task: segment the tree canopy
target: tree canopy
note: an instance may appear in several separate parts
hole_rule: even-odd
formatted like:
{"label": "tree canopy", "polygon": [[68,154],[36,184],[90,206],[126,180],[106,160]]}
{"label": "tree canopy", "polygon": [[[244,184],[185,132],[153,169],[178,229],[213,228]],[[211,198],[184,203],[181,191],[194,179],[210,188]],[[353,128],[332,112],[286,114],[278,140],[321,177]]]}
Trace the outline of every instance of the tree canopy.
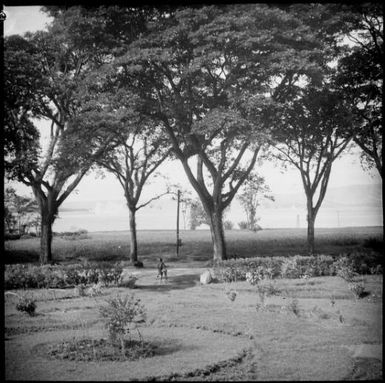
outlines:
{"label": "tree canopy", "polygon": [[261,4],[245,5],[222,6],[180,7],[172,14],[149,25],[147,32],[131,44],[126,54],[116,61],[113,75],[121,85],[137,95],[142,102],[140,112],[161,124],[169,139],[174,156],[181,161],[190,182],[199,196],[206,212],[210,216],[214,247],[214,258],[226,258],[221,218],[223,210],[228,206],[254,166],[259,152],[266,142],[270,121],[270,108],[273,98],[288,97],[291,87],[305,74],[316,81],[319,70],[325,65],[325,46],[311,26],[289,11]]}
{"label": "tree canopy", "polygon": [[[112,43],[117,50],[131,41],[141,30],[133,21],[135,13],[139,26],[142,12],[126,12],[121,19],[123,29],[117,29],[110,20],[116,13],[116,8],[100,8],[88,11],[81,7],[71,7],[63,11],[57,12],[53,22],[46,32],[37,32],[23,37],[11,36],[5,39],[5,70],[4,74],[6,87],[5,98],[5,163],[8,177],[18,180],[31,187],[40,206],[42,219],[41,262],[51,261],[51,248],[52,226],[60,206],[78,184],[97,159],[114,146],[113,137],[120,128],[124,128],[128,112],[109,108],[103,101],[104,94],[100,92],[97,99],[90,97],[90,89],[98,86],[94,81],[94,74],[113,59]],[[48,120],[51,126],[45,135],[47,142],[44,148],[38,140],[42,133],[37,125],[39,120]],[[127,22],[132,28],[127,30]]]}
{"label": "tree canopy", "polygon": [[337,81],[350,103],[355,106],[355,113],[358,118],[356,124],[349,128],[355,132],[354,142],[362,149],[362,163],[364,167],[375,167],[383,178],[382,142],[383,136],[383,112],[382,108],[383,94],[383,84],[384,64],[385,60],[383,43],[384,39],[383,30],[383,6],[379,3],[367,3],[361,5],[357,5],[347,8],[350,16],[351,29],[347,35],[354,45],[350,52],[341,58],[338,67]]}

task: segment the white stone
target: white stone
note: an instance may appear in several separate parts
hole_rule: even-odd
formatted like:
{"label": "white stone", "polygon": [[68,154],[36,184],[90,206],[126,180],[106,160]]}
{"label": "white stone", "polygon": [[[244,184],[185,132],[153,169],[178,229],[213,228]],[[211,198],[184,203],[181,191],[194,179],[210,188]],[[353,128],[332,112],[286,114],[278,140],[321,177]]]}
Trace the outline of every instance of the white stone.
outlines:
{"label": "white stone", "polygon": [[137,280],[137,277],[134,276],[133,273],[130,272],[129,269],[123,269],[122,273],[121,274],[119,285],[123,287],[127,287],[132,288],[134,287]]}
{"label": "white stone", "polygon": [[212,276],[210,272],[210,270],[205,270],[200,276],[200,283],[203,284],[208,284],[212,282]]}

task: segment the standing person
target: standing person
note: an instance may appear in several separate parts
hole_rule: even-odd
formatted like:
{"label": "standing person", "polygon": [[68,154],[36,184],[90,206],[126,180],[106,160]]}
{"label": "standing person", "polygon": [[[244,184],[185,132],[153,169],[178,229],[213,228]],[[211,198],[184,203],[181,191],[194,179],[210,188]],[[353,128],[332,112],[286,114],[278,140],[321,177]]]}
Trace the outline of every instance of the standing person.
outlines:
{"label": "standing person", "polygon": [[162,281],[163,279],[163,275],[167,281],[167,267],[163,261],[163,259],[161,258],[159,258],[159,262],[157,266],[158,270],[158,273],[157,278],[161,277],[160,278]]}

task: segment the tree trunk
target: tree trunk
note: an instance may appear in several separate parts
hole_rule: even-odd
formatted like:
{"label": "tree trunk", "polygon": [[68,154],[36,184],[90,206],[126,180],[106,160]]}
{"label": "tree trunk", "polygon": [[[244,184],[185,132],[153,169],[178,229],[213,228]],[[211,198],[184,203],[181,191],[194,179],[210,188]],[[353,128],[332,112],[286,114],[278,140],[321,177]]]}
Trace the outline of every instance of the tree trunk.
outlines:
{"label": "tree trunk", "polygon": [[227,258],[226,251],[226,245],[224,235],[223,225],[222,218],[222,211],[214,211],[209,214],[210,220],[210,227],[212,239],[213,247],[213,257],[214,261],[219,260],[224,260]]}
{"label": "tree trunk", "polygon": [[307,230],[307,239],[308,253],[309,255],[313,255],[315,251],[315,235],[314,228],[316,215],[315,214],[314,209],[312,205],[312,198],[308,196],[307,201],[307,221],[308,225]]}
{"label": "tree trunk", "polygon": [[315,221],[314,217],[309,217],[308,220],[307,238],[308,246],[308,251],[309,255],[314,255],[315,249],[315,238],[314,227]]}
{"label": "tree trunk", "polygon": [[54,216],[52,216],[48,213],[42,213],[41,229],[40,250],[40,264],[46,264],[52,262],[52,252],[51,248],[52,244],[52,227],[54,220]]}
{"label": "tree trunk", "polygon": [[136,213],[135,209],[133,209],[129,208],[129,218],[130,238],[130,259],[132,263],[136,262],[138,260],[137,249],[138,251],[137,241],[136,220],[135,213]]}

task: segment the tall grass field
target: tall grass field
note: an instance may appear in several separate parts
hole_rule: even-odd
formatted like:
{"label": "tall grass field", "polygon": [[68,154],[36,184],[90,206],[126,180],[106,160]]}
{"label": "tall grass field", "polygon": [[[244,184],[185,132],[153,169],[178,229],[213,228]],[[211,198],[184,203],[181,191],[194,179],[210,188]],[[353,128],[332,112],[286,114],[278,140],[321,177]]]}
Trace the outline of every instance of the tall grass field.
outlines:
{"label": "tall grass field", "polygon": [[[160,256],[167,261],[186,266],[202,267],[212,260],[212,249],[211,236],[208,230],[191,231],[183,229],[180,233],[182,244],[179,250],[180,255],[176,256],[176,232],[171,230],[138,231],[139,259],[144,262],[145,266],[155,266]],[[74,262],[84,259],[91,261],[123,261],[128,260],[130,241],[128,231],[92,232],[78,236],[54,236],[52,246],[54,262]],[[306,236],[306,229],[288,229],[266,229],[258,232],[231,230],[225,232],[228,256],[233,257],[278,256],[307,255]],[[318,254],[334,255],[347,254],[353,252],[383,252],[383,227],[373,227],[321,228],[316,230],[316,250]],[[5,263],[11,263],[38,262],[40,242],[39,238],[28,238],[5,242]]]}

